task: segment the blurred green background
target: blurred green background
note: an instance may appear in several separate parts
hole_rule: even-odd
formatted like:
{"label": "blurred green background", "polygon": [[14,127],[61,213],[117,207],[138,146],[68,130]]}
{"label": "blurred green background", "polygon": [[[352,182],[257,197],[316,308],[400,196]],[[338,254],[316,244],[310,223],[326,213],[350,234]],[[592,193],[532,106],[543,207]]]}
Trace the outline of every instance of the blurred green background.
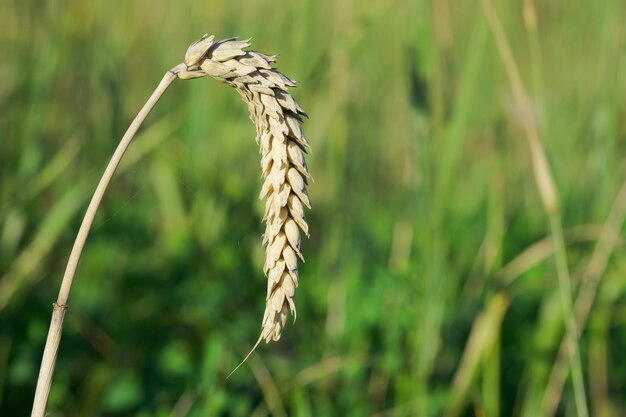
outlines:
{"label": "blurred green background", "polygon": [[[626,414],[626,247],[620,236],[626,214],[626,4],[622,0],[503,1],[0,1],[0,416],[28,415],[51,312],[73,240],[89,198],[118,140],[165,71],[181,61],[188,45],[207,31],[219,37],[253,37],[253,50],[279,54],[278,69],[301,82],[292,92],[311,117],[303,126],[313,150],[307,161],[316,181],[309,187],[313,209],[307,213],[312,237],[302,243],[305,259],[297,292],[298,322],[288,325],[280,342],[262,346],[244,367],[227,380],[226,377],[257,338],[264,306],[261,182],[254,128],[234,90],[209,79],[175,82],[162,98],[131,146],[102,203],[75,279],[49,403],[50,416],[579,416],[567,359],[557,354],[565,326],[557,276],[559,242],[564,242],[573,300],[593,301],[579,342],[586,397],[591,416],[617,416]],[[552,226],[536,187],[526,128],[537,129],[561,201],[552,225],[563,223],[563,241]],[[498,43],[511,45],[513,67],[521,76],[523,97],[515,96]],[[503,31],[485,17],[497,15]],[[562,377],[550,380],[553,366]],[[520,104],[533,110],[526,118]]]}

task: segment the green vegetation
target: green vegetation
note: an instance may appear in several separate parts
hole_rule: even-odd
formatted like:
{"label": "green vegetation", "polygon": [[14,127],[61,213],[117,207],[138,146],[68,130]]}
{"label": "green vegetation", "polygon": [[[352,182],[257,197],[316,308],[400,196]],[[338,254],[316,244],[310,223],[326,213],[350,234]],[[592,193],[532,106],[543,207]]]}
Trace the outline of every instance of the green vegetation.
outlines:
{"label": "green vegetation", "polygon": [[[487,18],[490,1],[390,1],[210,2],[24,1],[0,1],[0,350],[0,416],[28,415],[51,312],[71,246],[90,195],[121,135],[167,69],[182,61],[187,45],[204,33],[253,39],[253,49],[279,55],[278,68],[301,83],[292,93],[311,117],[303,126],[313,150],[307,161],[315,181],[309,188],[313,209],[307,213],[312,238],[303,240],[304,257],[297,294],[298,322],[287,326],[280,342],[261,346],[244,367],[225,379],[258,337],[265,300],[259,158],[247,109],[233,90],[211,80],[176,81],[164,95],[129,150],[104,199],[83,255],[73,288],[49,403],[52,416],[487,416],[519,416],[582,415],[566,355],[557,355],[565,333],[563,313],[578,314],[580,360],[589,415],[606,417],[626,414],[626,279],[626,249],[620,237],[626,213],[626,3],[619,0],[493,2],[505,33],[501,37]],[[538,189],[527,140],[529,124],[537,130],[558,193],[559,213],[549,216]],[[522,99],[515,93],[499,42],[509,45],[522,83]],[[569,276],[575,308],[564,308],[563,281]]]}

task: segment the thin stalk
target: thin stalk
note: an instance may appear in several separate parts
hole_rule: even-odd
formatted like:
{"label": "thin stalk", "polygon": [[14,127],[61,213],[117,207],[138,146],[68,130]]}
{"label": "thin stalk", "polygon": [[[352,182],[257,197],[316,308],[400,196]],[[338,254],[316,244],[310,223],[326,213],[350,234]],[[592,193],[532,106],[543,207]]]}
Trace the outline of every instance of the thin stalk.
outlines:
{"label": "thin stalk", "polygon": [[[579,417],[588,417],[588,411],[580,355],[578,347],[578,336],[577,321],[574,315],[573,308],[571,282],[570,276],[568,268],[561,221],[560,217],[558,213],[551,213],[550,218],[551,233],[555,250],[555,257],[561,302],[562,310],[566,328],[564,338],[570,360],[571,373],[577,412]],[[554,410],[550,410],[549,404],[554,403],[555,399],[544,396],[542,415],[546,416],[554,414]]]}
{"label": "thin stalk", "polygon": [[157,87],[130,125],[117,147],[102,176],[89,204],[74,243],[63,278],[57,301],[53,305],[53,312],[45,347],[36,388],[31,417],[44,417],[52,380],[56,360],[62,332],[64,317],[68,307],[67,302],[80,258],[89,232],[105,191],[131,141],[143,122],[160,98],[163,93],[176,78],[178,73],[187,69],[184,64],[180,64],[167,72]]}
{"label": "thin stalk", "polygon": [[[619,231],[622,227],[626,218],[626,180],[622,185],[615,199],[605,222],[593,253],[582,277],[579,293],[574,306],[574,313],[572,318],[577,325],[576,329],[579,337],[584,329],[594,301],[602,276],[605,272],[609,259],[620,239]],[[545,416],[554,416],[559,402],[554,400],[560,396],[567,374],[567,362],[568,350],[567,335],[565,335],[561,343],[558,354],[552,369],[544,397],[543,411]]]}
{"label": "thin stalk", "polygon": [[551,233],[555,250],[555,257],[567,344],[577,413],[578,417],[588,417],[587,402],[578,345],[578,337],[576,320],[573,315],[571,286],[561,222],[557,192],[546,154],[541,142],[535,118],[531,109],[519,69],[500,20],[491,0],[481,0],[482,5],[485,15],[490,26],[514,96],[517,107],[521,113],[524,132],[528,143],[535,181],[545,210],[550,219]]}

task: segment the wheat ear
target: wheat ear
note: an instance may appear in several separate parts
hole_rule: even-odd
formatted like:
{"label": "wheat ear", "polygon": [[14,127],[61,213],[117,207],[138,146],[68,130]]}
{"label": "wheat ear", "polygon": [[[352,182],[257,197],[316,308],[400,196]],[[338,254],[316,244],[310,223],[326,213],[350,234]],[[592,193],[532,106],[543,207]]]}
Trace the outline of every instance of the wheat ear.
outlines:
{"label": "wheat ear", "polygon": [[303,260],[300,245],[300,229],[308,236],[308,226],[304,217],[304,206],[310,208],[306,186],[310,176],[303,154],[309,151],[309,145],[300,126],[302,117],[307,115],[287,91],[289,87],[294,87],[297,83],[270,66],[276,61],[276,57],[244,49],[250,46],[249,40],[227,39],[214,42],[214,37],[206,35],[190,46],[185,58],[188,71],[179,73],[180,78],[192,78],[207,75],[234,87],[248,106],[250,117],[256,127],[256,141],[260,148],[262,176],[264,181],[259,198],[266,198],[265,213],[263,219],[266,223],[263,243],[266,247],[264,270],[267,280],[266,310],[263,317],[261,334],[255,348],[261,340],[279,340],[289,312],[296,316],[294,296],[298,281],[298,258]]}
{"label": "wheat ear", "polygon": [[263,241],[267,248],[264,271],[268,278],[267,303],[260,336],[251,353],[261,340],[279,340],[289,311],[295,315],[294,293],[298,282],[298,258],[303,259],[300,250],[300,227],[308,236],[308,226],[305,222],[303,204],[310,208],[306,187],[310,176],[303,156],[309,147],[300,127],[304,112],[286,90],[296,83],[271,67],[276,57],[242,49],[250,46],[249,41],[240,41],[234,38],[213,43],[213,36],[206,35],[189,47],[184,62],[169,70],[124,135],[108,165],[93,195],[82,222],[71,253],[54,308],[39,373],[32,412],[32,417],[43,417],[45,413],[70,292],[81,255],[90,229],[105,191],[123,155],[138,129],[161,96],[175,78],[188,79],[210,76],[235,87],[249,107],[251,117],[257,128],[256,140],[261,149],[264,184],[261,193],[261,198],[267,197],[264,219],[267,224]]}

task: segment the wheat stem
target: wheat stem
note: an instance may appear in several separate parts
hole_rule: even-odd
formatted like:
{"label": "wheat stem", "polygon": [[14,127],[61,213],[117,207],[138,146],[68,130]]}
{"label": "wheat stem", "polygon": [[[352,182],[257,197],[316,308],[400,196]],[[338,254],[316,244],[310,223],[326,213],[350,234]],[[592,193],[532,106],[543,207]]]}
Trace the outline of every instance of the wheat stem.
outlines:
{"label": "wheat stem", "polygon": [[518,67],[499,18],[491,0],[481,0],[482,7],[495,39],[498,50],[511,86],[516,104],[521,113],[523,126],[529,148],[535,180],[544,208],[550,220],[551,233],[555,250],[555,259],[557,270],[568,354],[572,373],[572,379],[576,408],[576,412],[579,417],[588,417],[588,410],[578,343],[578,337],[576,320],[572,313],[572,303],[571,285],[563,236],[557,192],[545,152],[542,146],[536,122],[531,110]]}
{"label": "wheat stem", "polygon": [[78,264],[89,232],[105,191],[128,146],[143,122],[165,91],[180,72],[186,69],[185,64],[180,64],[167,72],[153,93],[130,125],[117,147],[102,176],[89,204],[74,243],[66,268],[57,300],[53,307],[53,311],[37,383],[31,417],[44,417],[47,403],[58,350],[61,337],[64,317],[68,307],[67,303]]}
{"label": "wheat stem", "polygon": [[[572,382],[574,393],[576,408],[578,417],[588,417],[588,410],[580,354],[578,346],[578,340],[579,334],[577,322],[573,309],[571,281],[567,261],[567,257],[564,242],[561,219],[557,212],[550,215],[551,233],[553,237],[553,242],[555,250],[555,256],[561,301],[561,307],[563,312],[565,329],[564,340],[570,362]],[[552,397],[548,394],[551,392],[546,389],[544,396],[541,415],[546,416],[554,416],[558,402],[558,397]]]}
{"label": "wheat stem", "polygon": [[[626,218],[626,182],[624,182],[615,199],[597,241],[596,246],[589,262],[582,276],[580,289],[574,307],[573,318],[578,327],[576,328],[579,338],[584,329],[603,274],[606,269],[608,261],[620,238],[619,232]],[[543,415],[552,416],[556,413],[558,405],[556,400],[560,397],[567,375],[568,339],[566,333],[562,340],[557,357],[553,365],[545,392],[543,409],[547,410]]]}

